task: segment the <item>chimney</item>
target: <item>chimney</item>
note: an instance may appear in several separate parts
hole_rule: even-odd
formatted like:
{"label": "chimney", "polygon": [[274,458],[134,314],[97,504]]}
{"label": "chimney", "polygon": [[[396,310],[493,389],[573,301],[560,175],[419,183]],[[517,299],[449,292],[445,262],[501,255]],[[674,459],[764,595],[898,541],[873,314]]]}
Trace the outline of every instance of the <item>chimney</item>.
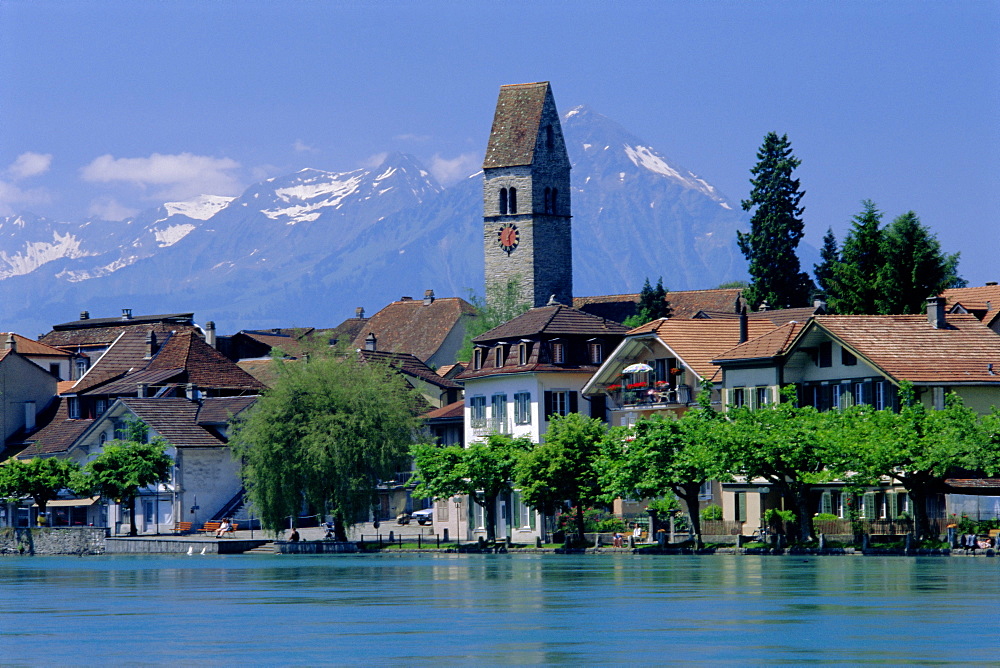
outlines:
{"label": "chimney", "polygon": [[365,351],[377,351],[377,338],[374,333],[375,332],[370,332],[365,341]]}
{"label": "chimney", "polygon": [[146,336],[145,343],[145,359],[151,359],[157,351],[156,337],[154,331],[149,331]]}
{"label": "chimney", "polygon": [[745,343],[748,339],[748,319],[746,307],[743,307],[740,312],[739,317],[739,344]]}
{"label": "chimney", "polygon": [[35,429],[36,423],[36,403],[33,401],[26,401],[24,405],[25,431],[29,433]]}
{"label": "chimney", "polygon": [[766,301],[761,303],[758,309],[758,312],[765,312],[769,310],[770,310],[770,308]]}
{"label": "chimney", "polygon": [[813,303],[814,310],[825,310],[827,305],[825,300],[816,298]]}
{"label": "chimney", "polygon": [[125,321],[132,319],[132,309],[127,308],[123,308],[122,313],[121,320]]}
{"label": "chimney", "polygon": [[199,391],[196,384],[192,383],[187,383],[185,387],[185,395],[187,399],[193,401],[199,398],[201,393]]}
{"label": "chimney", "polygon": [[137,383],[137,398],[146,398],[148,394],[148,383]]}
{"label": "chimney", "polygon": [[427,290],[425,290],[424,295],[423,302],[425,306],[433,303],[435,299],[434,292],[431,288]]}
{"label": "chimney", "polygon": [[90,319],[90,316],[89,311],[85,310],[80,312],[80,320],[86,320]]}
{"label": "chimney", "polygon": [[13,332],[9,332],[5,340],[4,348],[13,352],[17,352],[17,346],[15,337]]}
{"label": "chimney", "polygon": [[215,349],[216,346],[216,324],[212,321],[207,321],[205,327],[205,340],[208,345]]}
{"label": "chimney", "polygon": [[928,320],[933,327],[937,329],[943,329],[947,328],[947,324],[945,314],[945,299],[938,297],[932,297],[927,300],[927,314]]}
{"label": "chimney", "polygon": [[365,317],[365,309],[362,307],[357,307],[355,310],[355,317],[358,319],[364,319]]}

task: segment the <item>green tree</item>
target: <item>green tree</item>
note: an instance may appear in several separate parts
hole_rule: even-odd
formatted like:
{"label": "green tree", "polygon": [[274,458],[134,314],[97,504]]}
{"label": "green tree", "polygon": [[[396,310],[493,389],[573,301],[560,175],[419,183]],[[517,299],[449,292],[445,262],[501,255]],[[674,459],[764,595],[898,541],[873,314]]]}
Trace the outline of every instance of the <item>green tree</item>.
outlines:
{"label": "green tree", "polygon": [[700,543],[701,521],[699,510],[699,496],[703,485],[706,481],[725,479],[728,475],[720,466],[719,440],[726,424],[710,406],[710,391],[704,388],[699,397],[699,408],[687,411],[680,419],[655,417],[637,422],[633,429],[617,428],[611,430],[604,442],[598,468],[607,504],[617,497],[646,498],[676,495],[683,502],[696,542]]}
{"label": "green tree", "polygon": [[794,403],[794,388],[786,388],[783,394],[785,401],[771,407],[754,409],[743,407],[730,409],[727,414],[730,423],[723,435],[720,462],[727,470],[744,475],[749,479],[763,478],[786,499],[786,505],[795,513],[797,533],[800,540],[808,540],[812,529],[808,500],[813,485],[831,480],[834,474],[826,467],[831,458],[832,442],[838,432],[830,426],[837,416],[835,411],[820,413],[812,407],[797,407]]}
{"label": "green tree", "polygon": [[129,509],[130,535],[135,536],[137,532],[134,501],[141,488],[169,480],[173,460],[165,453],[168,443],[159,437],[146,444],[146,425],[132,421],[127,428],[127,440],[112,440],[104,444],[101,452],[96,458],[85,465],[81,474],[71,484],[77,492],[99,494],[106,499],[114,499]]}
{"label": "green tree", "polygon": [[758,163],[751,169],[753,187],[749,198],[741,203],[744,210],[753,212],[748,233],[738,232],[738,245],[749,264],[749,271],[752,281],[744,296],[752,307],[757,308],[765,302],[772,308],[798,307],[806,304],[814,286],[808,275],[801,271],[796,249],[803,235],[803,228],[800,183],[792,174],[800,162],[793,154],[787,135],[779,137],[773,132],[769,132],[757,154]]}
{"label": "green tree", "polygon": [[814,265],[814,273],[817,285],[819,289],[828,300],[833,288],[832,278],[836,266],[840,261],[840,253],[838,248],[837,241],[831,227],[824,236],[823,241],[823,246],[820,253],[821,257],[821,263]]}
{"label": "green tree", "polygon": [[469,290],[469,301],[476,310],[476,316],[467,323],[462,347],[458,354],[458,360],[470,361],[473,353],[473,339],[478,336],[514,318],[528,310],[532,306],[524,297],[523,282],[518,275],[508,279],[505,283],[493,282],[487,284],[485,299]]}
{"label": "green tree", "polygon": [[659,278],[656,287],[652,287],[647,276],[641,292],[636,314],[628,317],[623,324],[627,327],[636,327],[659,318],[668,318],[672,316],[672,309],[666,297],[668,290],[663,286],[662,277]]}
{"label": "green tree", "polygon": [[73,461],[54,458],[34,458],[27,460],[19,460],[11,458],[0,467],[0,498],[18,500],[24,497],[31,497],[38,506],[40,515],[44,514],[49,501],[54,500],[62,489],[70,487],[71,481],[80,467]]}
{"label": "green tree", "polygon": [[579,542],[583,543],[585,530],[584,509],[598,502],[603,497],[598,478],[597,461],[607,429],[601,420],[572,413],[565,416],[553,416],[543,442],[523,457],[516,467],[517,484],[526,503],[549,514],[559,509],[576,508],[576,522]]}
{"label": "green tree", "polygon": [[298,516],[304,504],[335,516],[337,540],[347,540],[346,527],[371,507],[377,484],[408,465],[409,448],[418,430],[421,400],[397,372],[378,362],[361,363],[355,356],[339,354],[328,349],[315,348],[301,361],[276,361],[277,383],[258,400],[246,418],[236,423],[230,445],[233,455],[241,461],[244,483],[265,529],[276,532],[284,528],[287,518]]}
{"label": "green tree", "polygon": [[878,312],[888,314],[916,314],[923,312],[928,297],[937,295],[946,288],[963,286],[967,283],[957,275],[959,253],[944,254],[935,235],[921,223],[915,213],[911,211],[898,217],[884,229],[882,251],[885,261],[879,276],[878,294]]}
{"label": "green tree", "polygon": [[839,430],[845,443],[851,444],[852,452],[844,467],[855,484],[874,485],[884,476],[895,480],[907,490],[914,516],[916,538],[920,540],[930,535],[926,504],[931,495],[944,492],[944,479],[957,471],[981,471],[993,476],[997,470],[997,433],[993,430],[994,416],[982,420],[954,394],[948,394],[944,409],[938,410],[928,409],[916,399],[912,384],[902,383],[900,389],[901,408],[899,413],[860,409]]}
{"label": "green tree", "polygon": [[833,311],[840,314],[879,314],[878,306],[881,290],[879,275],[886,263],[883,248],[883,233],[880,227],[882,214],[871,200],[863,200],[863,210],[854,216],[851,229],[844,241],[839,262],[834,264],[828,295],[829,304]]}
{"label": "green tree", "polygon": [[484,509],[487,541],[496,541],[496,515],[497,501],[501,495],[510,492],[516,466],[523,454],[531,450],[533,443],[526,437],[513,438],[505,435],[492,434],[485,443],[475,442],[464,448],[460,445],[444,446],[433,444],[415,444],[412,451],[418,474],[418,484],[412,494],[419,498],[445,499],[455,495],[464,494]]}

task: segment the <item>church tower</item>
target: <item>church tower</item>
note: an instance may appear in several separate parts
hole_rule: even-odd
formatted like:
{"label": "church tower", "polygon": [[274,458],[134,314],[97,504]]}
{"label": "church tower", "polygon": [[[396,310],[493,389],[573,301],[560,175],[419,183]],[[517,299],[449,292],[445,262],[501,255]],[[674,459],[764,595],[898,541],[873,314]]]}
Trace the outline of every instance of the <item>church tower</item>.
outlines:
{"label": "church tower", "polygon": [[553,295],[559,303],[572,306],[572,268],[570,166],[559,118],[549,82],[501,86],[484,163],[484,233],[485,275],[488,298],[491,286],[504,286],[512,278],[517,278],[523,287],[524,299],[533,307],[545,306]]}

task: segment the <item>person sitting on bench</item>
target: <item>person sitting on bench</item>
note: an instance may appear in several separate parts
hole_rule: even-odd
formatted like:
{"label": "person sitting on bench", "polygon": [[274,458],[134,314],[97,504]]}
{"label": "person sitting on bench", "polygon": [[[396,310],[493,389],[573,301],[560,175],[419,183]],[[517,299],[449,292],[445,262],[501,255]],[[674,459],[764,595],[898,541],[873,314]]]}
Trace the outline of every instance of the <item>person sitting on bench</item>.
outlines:
{"label": "person sitting on bench", "polygon": [[232,526],[230,522],[229,518],[224,518],[217,531],[216,532],[216,537],[219,538],[223,536],[228,532],[232,531]]}

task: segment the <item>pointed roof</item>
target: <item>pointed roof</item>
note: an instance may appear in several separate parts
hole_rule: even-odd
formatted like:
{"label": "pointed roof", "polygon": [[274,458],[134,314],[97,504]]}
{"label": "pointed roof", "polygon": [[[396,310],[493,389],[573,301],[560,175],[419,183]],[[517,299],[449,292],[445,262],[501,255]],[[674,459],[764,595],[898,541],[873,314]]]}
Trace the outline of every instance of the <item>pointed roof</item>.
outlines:
{"label": "pointed roof", "polygon": [[983,286],[946,289],[941,296],[945,298],[947,308],[952,309],[958,304],[966,311],[972,313],[981,319],[986,325],[992,325],[1000,316],[1000,285],[992,284]]}
{"label": "pointed roof", "polygon": [[0,346],[6,341],[8,334],[13,335],[17,352],[26,356],[33,356],[70,357],[73,355],[66,351],[18,334],[13,332],[7,333],[0,333]]}
{"label": "pointed roof", "polygon": [[591,336],[624,335],[628,328],[616,322],[592,315],[571,307],[560,304],[534,308],[474,338],[473,343],[486,343],[493,341],[543,335],[548,336],[571,335]]}
{"label": "pointed roof", "polygon": [[462,298],[435,298],[428,304],[425,300],[405,298],[391,303],[364,321],[364,326],[360,328],[351,345],[356,349],[365,349],[365,340],[371,332],[376,335],[378,351],[409,353],[426,362],[441,350],[452,331],[461,324],[462,319],[475,316],[475,308]]}
{"label": "pointed roof", "polygon": [[548,81],[532,83],[505,85],[501,86],[492,127],[483,165],[484,169],[502,167],[532,165],[541,121],[546,105],[550,105],[558,124],[558,116],[554,112],[555,104]]}
{"label": "pointed roof", "polygon": [[738,361],[771,358],[783,354],[788,351],[797,334],[801,331],[805,323],[792,321],[778,327],[769,332],[751,339],[717,356],[712,362],[717,363],[721,361]]}

